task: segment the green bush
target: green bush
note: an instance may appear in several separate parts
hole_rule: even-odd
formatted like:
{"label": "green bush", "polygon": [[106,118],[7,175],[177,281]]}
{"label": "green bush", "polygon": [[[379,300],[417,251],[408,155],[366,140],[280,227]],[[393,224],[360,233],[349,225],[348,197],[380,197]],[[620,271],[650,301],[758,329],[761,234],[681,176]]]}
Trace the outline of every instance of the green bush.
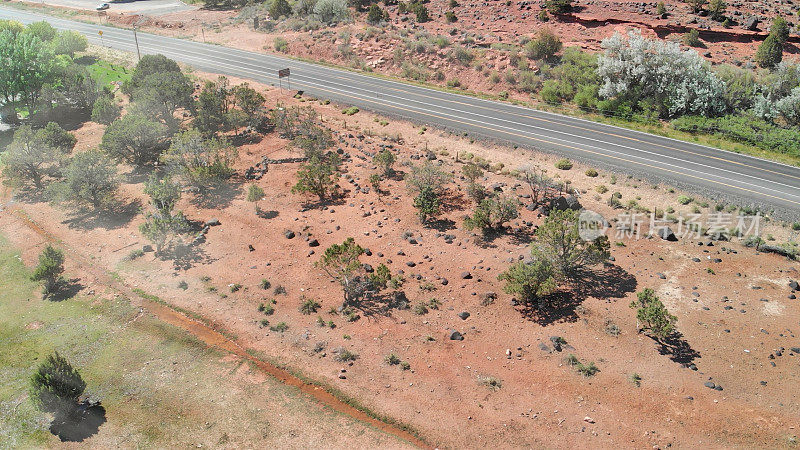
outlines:
{"label": "green bush", "polygon": [[701,47],[702,43],[699,37],[699,33],[697,29],[692,29],[684,35],[683,38],[683,43],[688,46],[693,47]]}
{"label": "green bush", "polygon": [[693,199],[692,198],[685,195],[679,195],[677,199],[678,203],[682,205],[687,205],[693,201]]}
{"label": "green bush", "polygon": [[569,170],[573,167],[573,163],[568,159],[565,158],[560,160],[555,163],[555,167],[560,170]]}
{"label": "green bush", "polygon": [[800,129],[794,127],[790,128],[783,128],[761,119],[744,115],[729,115],[717,118],[709,118],[697,116],[684,116],[671,121],[672,128],[679,131],[697,134],[706,134],[749,145],[769,151],[795,156],[800,156]]}
{"label": "green bush", "polygon": [[401,359],[395,354],[391,353],[384,358],[385,363],[389,365],[398,365],[401,363]]}
{"label": "green bush", "polygon": [[562,47],[562,42],[549,28],[545,27],[539,31],[536,38],[532,40],[525,45],[525,53],[528,58],[532,60],[546,59],[554,56]]}
{"label": "green bush", "polygon": [[77,401],[86,388],[86,384],[78,371],[64,358],[56,352],[50,355],[41,363],[31,379],[30,396],[34,403],[43,411],[54,414],[57,421],[62,421],[72,416],[78,406]]}
{"label": "green bush", "polygon": [[591,168],[586,170],[585,175],[593,178],[598,176],[599,175],[596,169]]}
{"label": "green bush", "polygon": [[266,195],[263,189],[257,185],[253,184],[248,187],[247,201],[252,202],[256,202],[262,199]]}
{"label": "green bush", "polygon": [[301,305],[299,309],[301,313],[305,315],[309,315],[316,312],[321,307],[320,303],[313,299],[309,298],[301,297]]}
{"label": "green bush", "polygon": [[289,48],[289,45],[287,40],[281,37],[276,37],[274,41],[274,49],[279,52],[283,53],[287,53]]}

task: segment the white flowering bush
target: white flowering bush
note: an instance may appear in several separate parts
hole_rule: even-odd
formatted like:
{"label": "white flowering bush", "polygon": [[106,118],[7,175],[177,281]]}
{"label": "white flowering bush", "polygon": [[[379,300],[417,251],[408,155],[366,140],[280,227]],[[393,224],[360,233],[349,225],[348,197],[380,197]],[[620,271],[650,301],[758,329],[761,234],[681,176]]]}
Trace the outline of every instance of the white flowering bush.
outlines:
{"label": "white flowering bush", "polygon": [[632,30],[625,36],[618,32],[603,41],[604,54],[599,56],[597,72],[603,82],[599,92],[600,96],[610,99],[615,98],[628,101],[637,106],[641,101],[650,102],[662,118],[671,118],[688,114],[714,116],[723,113],[725,109],[724,97],[725,85],[711,70],[708,64],[693,50],[682,50],[678,44],[643,38],[639,30]]}

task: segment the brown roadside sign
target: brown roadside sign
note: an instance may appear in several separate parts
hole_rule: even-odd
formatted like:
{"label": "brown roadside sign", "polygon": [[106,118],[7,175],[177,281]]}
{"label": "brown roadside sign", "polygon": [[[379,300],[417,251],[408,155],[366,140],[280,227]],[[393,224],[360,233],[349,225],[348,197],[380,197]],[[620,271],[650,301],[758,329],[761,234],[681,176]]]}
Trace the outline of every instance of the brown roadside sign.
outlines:
{"label": "brown roadside sign", "polygon": [[278,70],[278,74],[279,78],[289,77],[290,75],[290,69],[288,68],[284,68],[286,69],[282,69]]}

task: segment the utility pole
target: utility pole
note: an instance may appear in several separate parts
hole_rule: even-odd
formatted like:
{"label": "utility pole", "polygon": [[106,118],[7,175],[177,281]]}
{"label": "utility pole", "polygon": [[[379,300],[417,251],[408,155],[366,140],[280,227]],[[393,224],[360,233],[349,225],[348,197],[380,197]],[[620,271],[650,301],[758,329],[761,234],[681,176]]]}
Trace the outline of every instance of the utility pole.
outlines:
{"label": "utility pole", "polygon": [[137,59],[140,60],[141,58],[139,46],[138,41],[138,37],[136,31],[136,26],[134,26],[133,30],[134,36],[137,52]]}

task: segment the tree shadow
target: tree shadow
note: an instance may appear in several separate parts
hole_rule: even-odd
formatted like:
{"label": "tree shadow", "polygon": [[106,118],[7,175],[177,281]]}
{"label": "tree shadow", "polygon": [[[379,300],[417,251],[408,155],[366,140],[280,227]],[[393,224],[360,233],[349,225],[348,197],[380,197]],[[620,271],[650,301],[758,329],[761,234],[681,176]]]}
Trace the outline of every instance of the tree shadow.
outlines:
{"label": "tree shadow", "polygon": [[100,59],[96,56],[92,55],[82,55],[84,56],[77,57],[73,59],[73,62],[80,65],[89,66],[97,62]]}
{"label": "tree shadow", "polygon": [[350,191],[343,191],[339,194],[334,197],[327,197],[322,199],[312,200],[307,201],[303,203],[303,208],[314,209],[322,208],[326,206],[339,206],[345,203],[346,194]]}
{"label": "tree shadow", "polygon": [[25,187],[17,190],[14,194],[14,199],[21,202],[32,204],[47,202],[46,193],[45,189],[37,189],[33,187]]}
{"label": "tree shadow", "polygon": [[430,221],[424,226],[427,228],[433,229],[441,232],[445,232],[456,229],[456,224],[453,220],[445,218],[441,218],[434,221]]}
{"label": "tree shadow", "polygon": [[63,221],[62,223],[73,229],[86,230],[97,228],[102,228],[108,230],[120,228],[128,225],[133,218],[141,211],[142,205],[138,198],[126,203],[122,202],[116,202],[109,207],[96,210],[91,210],[84,208],[79,209],[71,213],[69,218]]}
{"label": "tree shadow", "polygon": [[124,176],[126,183],[133,184],[137,184],[146,182],[152,174],[163,174],[163,172],[158,170],[151,167],[135,165],[128,173],[127,172]]}
{"label": "tree shadow", "polygon": [[252,132],[242,132],[233,136],[230,141],[235,147],[239,147],[245,145],[251,145],[260,143],[264,138],[263,134]]}
{"label": "tree shadow", "polygon": [[557,291],[541,299],[542,308],[538,307],[535,303],[525,302],[520,303],[516,309],[525,317],[543,326],[561,322],[575,322],[578,318],[576,311],[577,306],[590,297],[607,300],[622,298],[636,290],[637,284],[636,278],[617,265],[606,264],[601,270],[591,272],[587,271],[571,281],[571,287],[569,291]]}
{"label": "tree shadow", "polygon": [[242,183],[238,181],[233,182],[227,182],[220,183],[206,187],[200,191],[192,198],[192,203],[196,206],[208,209],[222,209],[228,206],[236,198],[242,193]]}
{"label": "tree shadow", "polygon": [[467,209],[471,202],[462,192],[448,189],[442,194],[440,198],[442,206],[442,212],[461,211]]}
{"label": "tree shadow", "polygon": [[264,219],[273,219],[277,217],[278,217],[279,213],[278,211],[272,210],[260,210],[256,212],[257,216]]}
{"label": "tree shadow", "polygon": [[91,403],[87,401],[83,401],[77,405],[76,411],[62,418],[60,414],[52,421],[49,429],[51,433],[59,437],[62,442],[82,442],[86,439],[96,434],[101,426],[107,421],[105,408],[99,403]]}
{"label": "tree shadow", "polygon": [[668,356],[672,361],[680,364],[685,367],[688,367],[694,363],[694,360],[701,357],[700,353],[692,348],[690,344],[684,339],[682,334],[677,332],[662,340],[654,339],[659,346],[659,354]]}
{"label": "tree shadow", "polygon": [[59,302],[70,299],[76,296],[79,292],[86,287],[79,282],[80,278],[73,278],[75,279],[61,280],[54,293],[48,296],[47,300],[54,302]]}
{"label": "tree shadow", "polygon": [[408,309],[410,303],[404,291],[389,291],[373,293],[368,293],[362,299],[352,306],[363,314],[366,318],[372,318],[377,316],[386,317],[391,317],[391,311],[395,309]]}
{"label": "tree shadow", "polygon": [[168,249],[164,249],[158,256],[161,260],[168,260],[172,261],[175,270],[187,270],[199,264],[208,264],[217,260],[210,257],[200,245],[192,244],[185,244],[181,243],[175,245]]}
{"label": "tree shadow", "polygon": [[483,233],[482,234],[480,239],[476,240],[476,244],[483,248],[494,248],[497,246],[492,243],[497,239],[506,236],[510,237],[511,244],[518,245],[526,245],[532,243],[532,236],[531,234],[520,229],[516,229],[505,227],[500,228],[492,228]]}

